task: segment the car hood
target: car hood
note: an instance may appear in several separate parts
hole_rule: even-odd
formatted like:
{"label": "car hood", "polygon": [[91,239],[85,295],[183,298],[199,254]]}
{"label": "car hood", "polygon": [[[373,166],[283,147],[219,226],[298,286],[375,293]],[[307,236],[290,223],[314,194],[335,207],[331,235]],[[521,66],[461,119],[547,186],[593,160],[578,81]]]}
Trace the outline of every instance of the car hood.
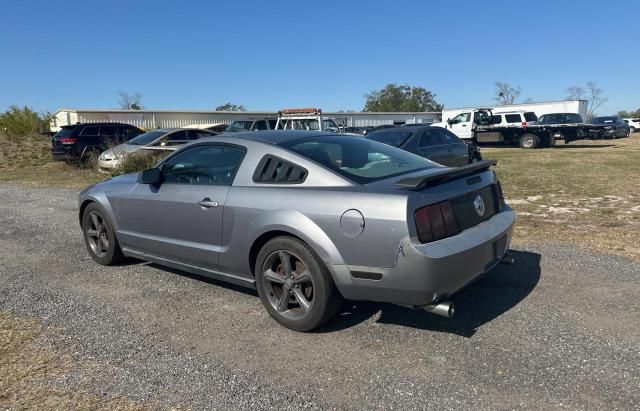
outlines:
{"label": "car hood", "polygon": [[123,156],[140,150],[144,146],[137,145],[125,144],[121,144],[103,152],[100,156],[101,159],[113,159],[117,156]]}

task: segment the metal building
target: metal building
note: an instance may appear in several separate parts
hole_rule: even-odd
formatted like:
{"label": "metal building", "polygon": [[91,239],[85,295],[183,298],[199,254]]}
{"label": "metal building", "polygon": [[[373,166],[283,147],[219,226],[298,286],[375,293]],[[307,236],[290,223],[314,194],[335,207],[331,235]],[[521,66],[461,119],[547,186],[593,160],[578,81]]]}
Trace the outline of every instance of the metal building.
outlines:
{"label": "metal building", "polygon": [[[278,112],[240,112],[218,111],[186,111],[164,110],[119,110],[97,109],[70,109],[62,108],[55,113],[51,121],[50,128],[51,132],[58,132],[62,126],[80,123],[103,122],[117,122],[131,124],[146,130],[158,128],[173,127],[179,127],[196,124],[219,123],[229,123],[235,120],[245,119],[276,118]],[[363,112],[324,112],[325,116],[335,118],[337,123],[344,126],[374,126],[386,124],[423,123],[427,124],[440,120],[440,113],[432,112],[383,113]]]}

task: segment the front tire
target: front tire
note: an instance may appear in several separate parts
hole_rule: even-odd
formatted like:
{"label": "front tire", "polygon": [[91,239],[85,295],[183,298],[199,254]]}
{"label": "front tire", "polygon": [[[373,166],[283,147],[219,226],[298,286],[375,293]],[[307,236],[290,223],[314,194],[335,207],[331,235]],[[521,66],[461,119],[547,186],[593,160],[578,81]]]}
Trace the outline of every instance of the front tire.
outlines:
{"label": "front tire", "polygon": [[255,269],[256,287],[262,303],[273,318],[287,328],[297,331],[306,332],[319,327],[335,315],[341,306],[342,299],[327,268],[308,245],[295,238],[289,237],[276,237],[265,244],[257,256]]}
{"label": "front tire", "polygon": [[533,134],[524,134],[520,139],[520,147],[524,149],[533,149],[537,148],[540,144],[540,140],[539,140],[538,136],[537,136]]}
{"label": "front tire", "polygon": [[82,227],[85,244],[89,253],[93,260],[102,265],[113,265],[121,262],[124,258],[115,234],[113,225],[105,211],[97,203],[91,203],[85,208],[82,219]]}

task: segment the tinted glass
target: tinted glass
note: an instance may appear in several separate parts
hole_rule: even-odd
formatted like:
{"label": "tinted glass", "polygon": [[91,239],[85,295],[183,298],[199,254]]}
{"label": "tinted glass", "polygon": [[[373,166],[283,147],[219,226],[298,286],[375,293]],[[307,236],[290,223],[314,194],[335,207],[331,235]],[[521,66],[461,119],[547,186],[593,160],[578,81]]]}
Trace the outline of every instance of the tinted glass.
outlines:
{"label": "tinted glass", "polygon": [[115,137],[117,133],[117,127],[114,125],[102,125],[104,126],[100,126],[100,135],[104,137]]}
{"label": "tinted glass", "polygon": [[491,124],[500,124],[502,121],[502,116],[500,115],[492,115],[491,120]]}
{"label": "tinted glass", "polygon": [[439,133],[434,128],[430,130],[425,130],[422,134],[419,140],[418,145],[420,147],[427,147],[436,146],[441,144],[439,137]]}
{"label": "tinted glass", "polygon": [[162,167],[162,171],[165,183],[208,185],[231,185],[244,156],[244,150],[236,147],[218,145],[214,146],[207,145],[191,148],[183,151],[166,161]]}
{"label": "tinted glass", "polygon": [[67,137],[71,136],[75,128],[76,127],[65,127],[58,131],[54,136],[54,138],[57,137]]}
{"label": "tinted glass", "polygon": [[607,117],[597,117],[593,119],[593,123],[596,124],[602,124],[615,123],[617,119],[617,117],[611,116]]}
{"label": "tinted glass", "polygon": [[145,145],[151,143],[166,133],[165,131],[151,131],[139,135],[128,142],[128,144],[137,145]]}
{"label": "tinted glass", "polygon": [[188,134],[186,130],[182,131],[175,132],[169,135],[165,140],[169,143],[182,143],[187,141],[188,139]]}
{"label": "tinted glass", "polygon": [[121,135],[127,140],[141,134],[139,130],[137,128],[129,126],[122,126],[121,129]]}
{"label": "tinted glass", "polygon": [[277,122],[277,120],[268,120],[269,126],[271,130],[275,129]]}
{"label": "tinted glass", "polygon": [[521,116],[518,114],[506,114],[505,117],[506,122],[509,123],[520,123],[521,121]]}
{"label": "tinted glass", "polygon": [[538,120],[538,119],[537,115],[533,112],[525,112],[524,115],[525,121],[529,122],[533,122]]}
{"label": "tinted glass", "polygon": [[403,144],[412,134],[411,132],[391,131],[378,131],[380,132],[375,132],[368,135],[367,138],[372,140],[393,146],[397,147]]}
{"label": "tinted glass", "polygon": [[389,145],[367,139],[341,136],[323,136],[321,137],[311,137],[294,140],[283,143],[282,146],[318,163],[357,183],[364,184],[415,171],[438,167],[435,163],[415,155]]}
{"label": "tinted glass", "polygon": [[437,132],[443,144],[464,144],[457,136],[448,130],[444,129],[438,129]]}
{"label": "tinted glass", "polygon": [[267,122],[264,120],[258,120],[260,121],[256,121],[253,126],[253,130],[266,130],[268,129]]}
{"label": "tinted glass", "polygon": [[85,127],[80,134],[82,136],[95,136],[99,135],[99,126],[87,126],[89,127]]}
{"label": "tinted glass", "polygon": [[230,124],[229,127],[227,127],[225,131],[233,132],[244,131],[248,131],[250,130],[253,123],[253,121],[249,120],[241,120],[239,121],[235,121]]}

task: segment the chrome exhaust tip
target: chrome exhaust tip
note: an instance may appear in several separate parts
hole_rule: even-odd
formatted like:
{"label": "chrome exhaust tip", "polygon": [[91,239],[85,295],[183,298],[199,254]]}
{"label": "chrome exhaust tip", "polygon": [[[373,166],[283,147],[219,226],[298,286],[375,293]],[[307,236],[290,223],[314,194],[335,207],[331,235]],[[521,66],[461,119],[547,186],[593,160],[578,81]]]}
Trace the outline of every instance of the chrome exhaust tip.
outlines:
{"label": "chrome exhaust tip", "polygon": [[431,305],[427,305],[422,308],[427,312],[444,317],[449,318],[453,316],[455,312],[455,308],[454,303],[450,302],[443,302]]}
{"label": "chrome exhaust tip", "polygon": [[501,259],[499,264],[512,265],[515,263],[515,259],[511,252],[507,251]]}

